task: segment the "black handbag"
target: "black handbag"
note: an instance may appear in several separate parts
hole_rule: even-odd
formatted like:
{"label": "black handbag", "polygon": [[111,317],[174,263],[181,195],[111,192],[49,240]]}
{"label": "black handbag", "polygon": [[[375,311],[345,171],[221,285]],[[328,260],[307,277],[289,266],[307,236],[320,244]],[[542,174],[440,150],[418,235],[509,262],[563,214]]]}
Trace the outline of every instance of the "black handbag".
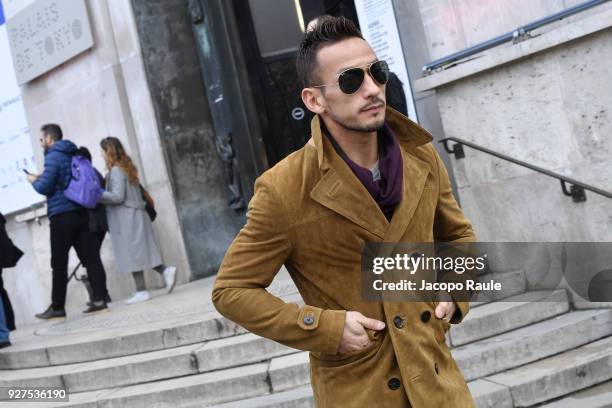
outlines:
{"label": "black handbag", "polygon": [[0,268],[8,268],[16,266],[19,259],[23,256],[23,252],[16,246],[14,244],[10,238],[9,238],[5,228],[5,220],[1,213],[0,215]]}
{"label": "black handbag", "polygon": [[20,259],[24,254],[22,251],[9,240],[11,245],[7,254],[4,254],[4,251],[2,251],[2,256],[0,259],[0,268],[8,268],[15,267]]}
{"label": "black handbag", "polygon": [[146,191],[142,185],[140,185],[141,194],[143,199],[145,203],[145,210],[148,214],[152,222],[156,219],[157,215],[157,213],[155,209],[154,202],[152,198],[148,192]]}

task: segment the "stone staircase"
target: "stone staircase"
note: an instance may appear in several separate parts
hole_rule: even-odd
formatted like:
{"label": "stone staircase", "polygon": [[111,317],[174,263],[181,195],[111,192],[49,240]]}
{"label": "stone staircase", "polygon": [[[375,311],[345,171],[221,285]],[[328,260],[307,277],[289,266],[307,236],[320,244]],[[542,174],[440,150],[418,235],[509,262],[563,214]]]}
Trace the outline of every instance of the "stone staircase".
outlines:
{"label": "stone staircase", "polygon": [[[17,407],[144,407],[289,408],[314,407],[309,383],[308,353],[297,351],[251,334],[220,316],[208,305],[199,313],[179,315],[173,319],[123,327],[113,327],[112,323],[121,320],[121,311],[106,323],[107,330],[83,330],[77,335],[62,335],[50,326],[35,333],[35,337],[0,352],[0,386],[63,387],[69,391],[70,401],[66,403],[17,403]],[[566,290],[527,292],[524,274],[520,270],[495,275],[506,289],[502,300],[474,302],[471,312],[461,325],[453,326],[446,339],[479,407],[528,407],[532,406],[593,408],[612,407],[612,309],[573,310]],[[300,301],[297,293],[285,284],[285,290],[278,294],[288,301]],[[210,299],[210,284],[205,288],[196,287],[198,298]],[[169,306],[173,297],[189,291],[185,284],[177,295],[168,296],[166,301]]]}

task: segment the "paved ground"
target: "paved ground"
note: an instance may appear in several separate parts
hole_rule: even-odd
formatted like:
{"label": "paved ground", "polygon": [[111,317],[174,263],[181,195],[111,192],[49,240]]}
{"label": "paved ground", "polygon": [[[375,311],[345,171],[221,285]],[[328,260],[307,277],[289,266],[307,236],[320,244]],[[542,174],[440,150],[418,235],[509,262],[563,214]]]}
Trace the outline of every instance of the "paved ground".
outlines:
{"label": "paved ground", "polygon": [[[40,323],[21,327],[11,333],[12,346],[6,350],[14,351],[57,344],[58,340],[65,344],[78,343],[93,337],[97,338],[119,336],[157,328],[173,327],[180,323],[184,323],[191,320],[200,320],[206,315],[218,315],[211,301],[211,294],[214,277],[210,277],[179,286],[169,295],[163,290],[157,290],[151,291],[152,299],[146,302],[132,305],[125,305],[121,300],[109,304],[109,310],[90,316],[79,314],[68,315],[66,319]],[[296,289],[284,267],[279,273],[269,289],[273,293],[283,296],[295,293]]]}

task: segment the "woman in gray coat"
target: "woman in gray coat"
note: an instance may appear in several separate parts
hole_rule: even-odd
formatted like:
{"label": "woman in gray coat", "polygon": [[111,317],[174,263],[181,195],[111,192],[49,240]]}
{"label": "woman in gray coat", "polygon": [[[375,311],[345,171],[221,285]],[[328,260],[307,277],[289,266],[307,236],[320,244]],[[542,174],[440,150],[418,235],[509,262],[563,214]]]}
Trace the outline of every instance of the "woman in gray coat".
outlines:
{"label": "woman in gray coat", "polygon": [[176,267],[164,265],[153,233],[152,223],[145,209],[145,203],[142,196],[137,170],[129,156],[125,151],[119,139],[115,137],[107,137],[100,142],[107,168],[109,172],[106,179],[106,188],[100,201],[101,205],[105,203],[109,232],[115,255],[117,270],[121,273],[132,273],[135,281],[136,291],[125,303],[130,304],[149,300],[150,296],[146,289],[143,270],[152,269],[163,275],[168,293],[173,290],[176,280]]}

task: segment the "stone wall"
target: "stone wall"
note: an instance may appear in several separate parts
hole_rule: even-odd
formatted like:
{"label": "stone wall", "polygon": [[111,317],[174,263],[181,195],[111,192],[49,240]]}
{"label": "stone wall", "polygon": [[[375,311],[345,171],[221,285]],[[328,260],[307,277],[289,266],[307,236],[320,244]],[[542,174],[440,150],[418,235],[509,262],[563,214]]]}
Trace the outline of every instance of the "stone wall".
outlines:
{"label": "stone wall", "polygon": [[[574,6],[585,3],[586,0],[440,0],[433,1],[426,0],[416,0],[421,14],[431,59],[434,60],[514,30],[521,26]],[[586,16],[599,13],[604,9],[610,9],[612,5],[604,4],[547,26],[550,29],[582,19]]]}
{"label": "stone wall", "polygon": [[[228,247],[245,220],[244,211],[236,212],[228,206],[229,196],[225,168],[216,150],[213,125],[198,55],[197,45],[187,7],[187,0],[132,0],[147,78],[140,78],[149,84],[152,101],[158,120],[158,126],[174,189],[174,197],[191,266],[191,278],[199,278],[215,274]],[[234,137],[234,149],[238,142]],[[232,95],[223,95],[228,99]]]}
{"label": "stone wall", "polygon": [[[95,167],[104,172],[99,142],[104,137],[111,135],[121,138],[138,168],[142,180],[155,200],[159,216],[154,224],[164,261],[179,266],[179,281],[187,281],[190,272],[169,176],[163,152],[154,111],[144,69],[143,60],[131,4],[126,1],[102,0],[89,0],[87,4],[95,43],[94,47],[22,87],[22,94],[39,170],[43,168],[43,155],[38,142],[40,125],[54,121],[62,126],[66,138],[91,150]],[[26,254],[17,267],[3,271],[5,285],[13,301],[18,325],[34,322],[34,313],[44,310],[50,302],[51,276],[48,219],[43,215],[37,223],[29,213],[8,216],[8,232],[17,244]],[[111,295],[116,301],[134,291],[132,277],[115,272],[111,243],[107,236],[102,252]],[[87,296],[82,284],[72,281],[69,285],[67,304],[68,313],[79,313],[84,308]],[[149,273],[146,278],[152,287],[161,285],[162,281],[155,273]],[[71,270],[78,262],[72,250],[70,265]]]}
{"label": "stone wall", "polygon": [[[612,191],[612,140],[609,136],[612,132],[612,74],[606,61],[612,60],[612,12],[609,7],[600,7],[573,17],[572,21],[541,29],[535,37],[517,45],[507,44],[485,52],[473,60],[417,81],[418,91],[436,89],[445,135],[463,138],[510,156],[565,175],[607,191]],[[465,147],[466,159],[452,160],[462,206],[473,223],[481,241],[612,241],[612,200],[587,191],[587,202],[575,203],[562,193],[559,181]]]}

